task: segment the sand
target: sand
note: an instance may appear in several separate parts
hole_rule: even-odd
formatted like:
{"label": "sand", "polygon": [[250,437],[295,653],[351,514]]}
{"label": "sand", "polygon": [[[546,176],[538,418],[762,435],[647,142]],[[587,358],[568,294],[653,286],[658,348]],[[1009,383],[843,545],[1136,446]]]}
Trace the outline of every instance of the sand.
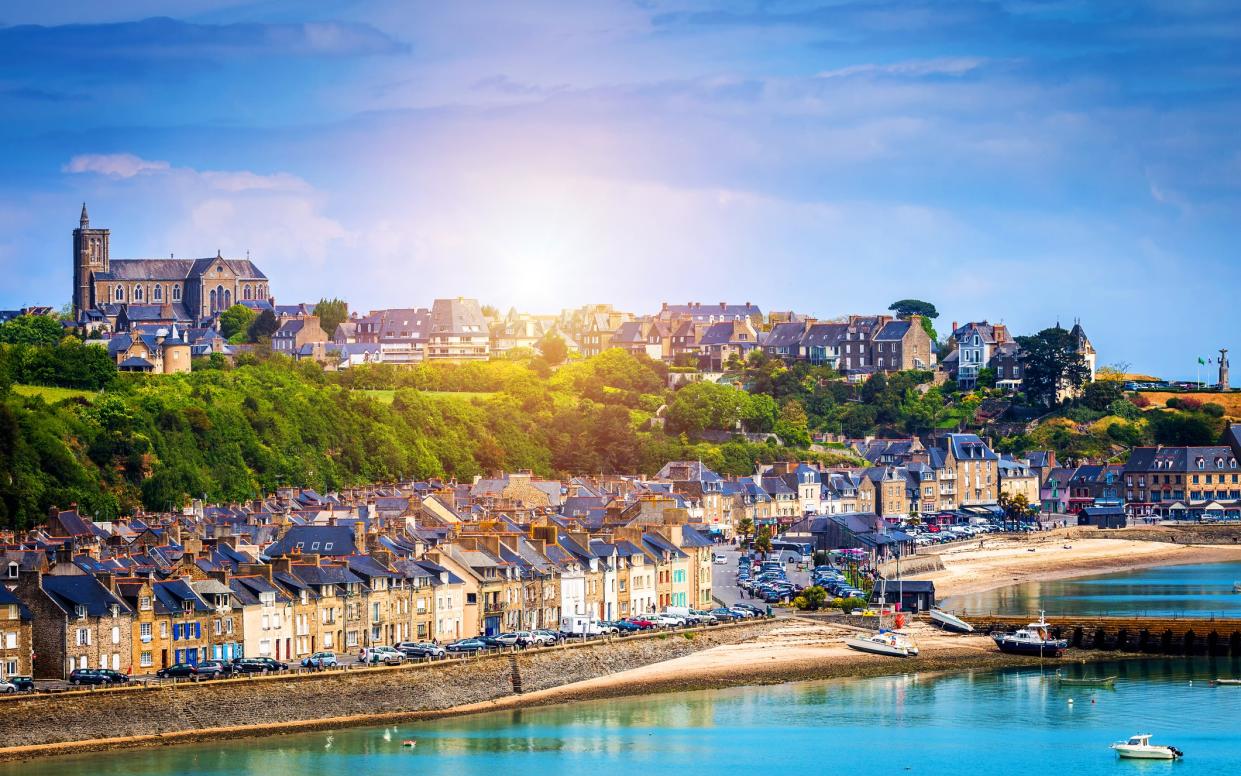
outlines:
{"label": "sand", "polygon": [[1125,539],[1071,539],[1065,531],[1055,531],[1026,538],[984,538],[940,553],[945,570],[912,575],[907,579],[929,579],[934,581],[938,598],[978,592],[1028,581],[1044,581],[1163,565],[1233,561],[1241,561],[1241,547],[1225,545],[1189,545]]}

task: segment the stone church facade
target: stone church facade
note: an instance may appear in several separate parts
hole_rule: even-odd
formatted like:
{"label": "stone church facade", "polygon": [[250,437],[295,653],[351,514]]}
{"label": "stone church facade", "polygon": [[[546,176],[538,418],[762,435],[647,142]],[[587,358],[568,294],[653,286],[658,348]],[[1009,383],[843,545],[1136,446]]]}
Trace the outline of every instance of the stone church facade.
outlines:
{"label": "stone church facade", "polygon": [[124,306],[168,306],[175,320],[197,324],[209,319],[236,303],[269,301],[270,291],[267,278],[251,260],[224,258],[217,252],[217,257],[190,259],[111,259],[109,249],[110,230],[90,227],[87,206],[83,204],[79,227],[73,231],[74,276],[73,303],[75,319],[82,321],[85,313],[100,311],[111,319]]}

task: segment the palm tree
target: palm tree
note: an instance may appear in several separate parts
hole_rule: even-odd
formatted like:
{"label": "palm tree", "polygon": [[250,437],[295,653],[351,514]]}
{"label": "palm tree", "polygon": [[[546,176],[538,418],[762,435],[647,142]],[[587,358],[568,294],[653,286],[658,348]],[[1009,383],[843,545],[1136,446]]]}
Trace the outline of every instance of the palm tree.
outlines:
{"label": "palm tree", "polygon": [[749,517],[744,517],[737,523],[736,530],[741,536],[744,541],[748,541],[749,538],[754,532],[755,525],[753,519]]}
{"label": "palm tree", "polygon": [[771,550],[772,543],[769,529],[763,526],[759,531],[753,543],[754,549],[762,553],[765,560],[767,555]]}

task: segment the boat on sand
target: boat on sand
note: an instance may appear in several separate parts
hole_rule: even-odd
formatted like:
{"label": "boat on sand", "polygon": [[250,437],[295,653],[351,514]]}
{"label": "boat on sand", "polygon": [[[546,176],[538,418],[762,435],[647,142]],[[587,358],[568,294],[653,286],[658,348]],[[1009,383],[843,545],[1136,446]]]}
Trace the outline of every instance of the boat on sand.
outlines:
{"label": "boat on sand", "polygon": [[935,623],[946,630],[961,633],[970,633],[974,631],[974,627],[967,622],[951,613],[937,608],[931,608],[928,613],[929,618]]}
{"label": "boat on sand", "polygon": [[850,638],[845,640],[846,646],[859,651],[882,655],[902,657],[912,657],[918,654],[919,650],[915,642],[905,634],[892,631],[881,631],[870,636]]}

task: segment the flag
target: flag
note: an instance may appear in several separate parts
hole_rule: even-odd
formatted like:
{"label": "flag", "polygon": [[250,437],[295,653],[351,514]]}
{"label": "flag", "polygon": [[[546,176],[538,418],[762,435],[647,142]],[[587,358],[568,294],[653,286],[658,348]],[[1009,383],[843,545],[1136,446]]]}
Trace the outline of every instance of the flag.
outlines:
{"label": "flag", "polygon": [[1207,364],[1206,363],[1206,362],[1202,357],[1198,357],[1197,362],[1198,360],[1198,364],[1203,365]]}

